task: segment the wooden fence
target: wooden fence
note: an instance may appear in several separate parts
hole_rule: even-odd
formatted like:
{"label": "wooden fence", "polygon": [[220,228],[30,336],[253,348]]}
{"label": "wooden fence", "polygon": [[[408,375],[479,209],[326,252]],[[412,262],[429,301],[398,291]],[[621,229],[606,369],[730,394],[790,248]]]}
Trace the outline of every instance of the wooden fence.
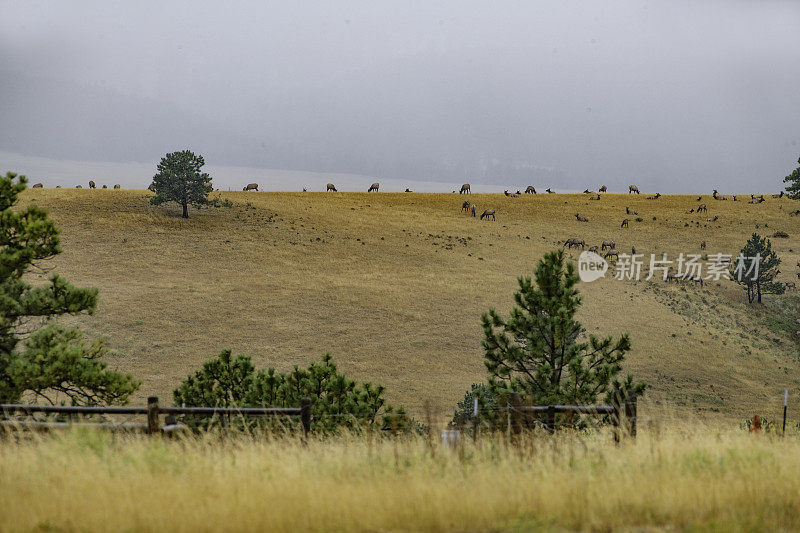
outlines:
{"label": "wooden fence", "polygon": [[[0,404],[0,415],[5,417],[15,413],[29,415],[37,413],[66,415],[70,418],[96,414],[103,415],[146,415],[146,424],[87,423],[82,425],[119,431],[143,432],[149,434],[161,434],[183,429],[174,419],[175,415],[203,415],[212,416],[217,415],[225,419],[231,416],[280,416],[299,417],[303,428],[303,436],[307,436],[311,428],[311,401],[308,397],[301,400],[301,407],[297,408],[254,407],[240,408],[206,407],[160,407],[158,397],[149,397],[145,407],[92,407],[41,405]],[[77,424],[71,422],[34,421],[24,420],[0,420],[0,430],[9,429],[35,430],[42,431],[72,427]],[[161,414],[166,417],[164,426],[160,422]]]}
{"label": "wooden fence", "polygon": [[635,438],[637,431],[637,395],[631,392],[624,398],[619,398],[610,405],[599,405],[587,406],[565,405],[531,406],[522,405],[520,395],[516,393],[509,394],[508,407],[509,432],[513,436],[518,436],[524,427],[525,415],[534,415],[538,419],[542,419],[544,425],[548,432],[554,432],[556,428],[556,414],[567,414],[567,425],[571,425],[573,416],[577,414],[603,416],[610,416],[613,429],[614,440],[618,442],[621,437],[620,428],[628,435]]}

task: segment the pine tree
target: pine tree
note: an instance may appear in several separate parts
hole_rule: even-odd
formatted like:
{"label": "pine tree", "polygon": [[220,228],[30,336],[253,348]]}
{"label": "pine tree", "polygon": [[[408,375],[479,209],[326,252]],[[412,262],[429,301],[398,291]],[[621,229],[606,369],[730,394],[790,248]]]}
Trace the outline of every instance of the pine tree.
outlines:
{"label": "pine tree", "polygon": [[205,163],[203,157],[195,154],[188,150],[178,152],[168,153],[161,160],[157,168],[158,172],[153,178],[152,189],[156,194],[150,200],[153,205],[159,205],[165,202],[173,201],[182,206],[182,218],[188,218],[188,205],[200,206],[209,204],[208,194],[213,190],[210,176],[206,173],[200,172]]}
{"label": "pine tree", "polygon": [[772,249],[770,240],[754,233],[741,250],[740,255],[731,270],[732,279],[742,285],[747,294],[748,303],[756,302],[761,303],[763,294],[782,294],[785,290],[785,284],[773,280],[777,274],[781,260]]}
{"label": "pine tree", "polygon": [[[784,178],[784,183],[789,183],[791,184],[785,187],[788,197],[793,199],[800,200],[800,167],[798,167],[789,175]],[[800,164],[800,158],[798,158],[798,164]]]}
{"label": "pine tree", "polygon": [[[319,362],[312,362],[308,368],[302,369],[296,366],[289,373],[279,373],[273,368],[256,370],[249,357],[244,355],[233,357],[230,350],[223,350],[217,357],[206,362],[201,369],[186,378],[173,393],[176,405],[230,407],[299,407],[302,398],[307,397],[312,399],[313,426],[318,430],[331,430],[343,426],[356,429],[366,426],[403,431],[411,427],[411,421],[402,408],[396,409],[386,403],[384,396],[385,390],[383,386],[357,382],[338,372],[336,365],[329,354],[325,354]],[[196,427],[208,427],[213,421],[207,418],[194,418],[186,421]]]}
{"label": "pine tree", "polygon": [[493,309],[482,315],[484,334],[485,363],[489,376],[489,384],[498,397],[513,391],[522,393],[526,402],[538,405],[563,404],[594,404],[602,395],[608,403],[616,396],[629,392],[643,394],[645,383],[634,382],[630,375],[622,382],[617,380],[625,354],[630,350],[630,338],[625,333],[615,342],[610,335],[602,340],[590,335],[586,341],[583,326],[573,318],[582,301],[575,286],[579,280],[572,262],[565,264],[563,250],[545,254],[535,270],[535,285],[530,278],[518,278],[519,288],[514,297],[516,305],[511,311],[508,319],[504,319]]}
{"label": "pine tree", "polygon": [[34,287],[22,279],[28,272],[42,272],[41,263],[60,253],[58,230],[45,211],[35,206],[15,210],[19,195],[26,188],[27,178],[8,172],[5,177],[0,177],[0,306],[0,403],[18,403],[26,393],[53,403],[67,399],[73,404],[125,403],[140,384],[129,375],[108,370],[102,357],[107,351],[102,341],[87,342],[78,328],[66,328],[52,322],[37,328],[40,322],[65,314],[93,313],[97,302],[97,290],[75,287],[56,274],[50,275],[48,283]]}

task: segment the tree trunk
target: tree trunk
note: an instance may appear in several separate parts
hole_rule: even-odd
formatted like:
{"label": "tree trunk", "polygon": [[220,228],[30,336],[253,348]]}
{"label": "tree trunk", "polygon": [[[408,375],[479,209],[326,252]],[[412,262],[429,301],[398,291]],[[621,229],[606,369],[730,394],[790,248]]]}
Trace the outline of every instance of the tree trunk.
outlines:
{"label": "tree trunk", "polygon": [[183,203],[182,205],[183,209],[182,217],[185,218],[189,218],[188,213],[188,205],[187,203]]}

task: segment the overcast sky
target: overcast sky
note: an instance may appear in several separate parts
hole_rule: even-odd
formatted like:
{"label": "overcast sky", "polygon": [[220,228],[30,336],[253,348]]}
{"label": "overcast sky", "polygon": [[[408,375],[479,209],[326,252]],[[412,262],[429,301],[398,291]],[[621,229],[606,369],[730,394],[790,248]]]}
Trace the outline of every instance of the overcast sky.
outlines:
{"label": "overcast sky", "polygon": [[591,2],[409,1],[239,3],[233,2],[0,2],[0,151],[58,159],[154,163],[166,152],[187,148],[203,155],[209,164],[355,174],[396,179],[493,183],[506,187],[596,188],[603,183],[616,190],[636,182],[643,190],[667,192],[778,190],[800,155],[800,2],[738,1]]}

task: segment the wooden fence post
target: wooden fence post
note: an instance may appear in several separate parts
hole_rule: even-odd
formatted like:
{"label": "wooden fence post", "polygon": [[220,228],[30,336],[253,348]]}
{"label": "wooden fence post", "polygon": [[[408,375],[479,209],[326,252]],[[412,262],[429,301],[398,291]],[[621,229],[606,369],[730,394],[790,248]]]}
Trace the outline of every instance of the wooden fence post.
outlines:
{"label": "wooden fence post", "polygon": [[301,421],[303,428],[303,438],[306,439],[310,431],[311,423],[311,399],[307,397],[301,398]]}
{"label": "wooden fence post", "polygon": [[633,438],[635,438],[637,433],[637,401],[638,397],[636,393],[628,391],[625,402],[625,407],[626,425],[629,435]]}
{"label": "wooden fence post", "polygon": [[519,393],[511,393],[509,396],[509,407],[510,431],[512,439],[515,439],[521,433],[522,425],[521,397],[520,397]]}
{"label": "wooden fence post", "polygon": [[555,432],[555,406],[549,405],[547,409],[546,422],[547,427],[547,431],[551,434]]}
{"label": "wooden fence post", "polygon": [[612,429],[613,439],[615,443],[620,443],[620,433],[621,411],[621,404],[619,396],[615,395],[612,401],[613,412],[611,416],[612,418]]}
{"label": "wooden fence post", "polygon": [[154,396],[147,398],[147,434],[155,434],[159,432],[159,406],[158,397]]}

